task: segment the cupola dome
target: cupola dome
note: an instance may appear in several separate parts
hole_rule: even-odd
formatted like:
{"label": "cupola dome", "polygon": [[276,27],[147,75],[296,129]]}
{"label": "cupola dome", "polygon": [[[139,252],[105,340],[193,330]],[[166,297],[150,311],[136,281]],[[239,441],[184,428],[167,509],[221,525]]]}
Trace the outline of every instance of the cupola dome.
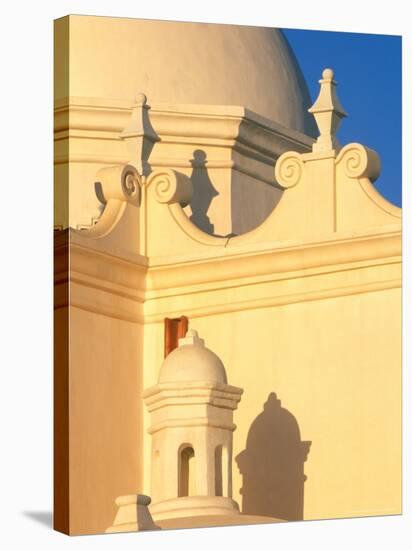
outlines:
{"label": "cupola dome", "polygon": [[204,340],[199,337],[197,331],[193,330],[189,330],[184,338],[179,339],[179,346],[166,357],[161,367],[159,375],[159,383],[172,382],[211,382],[227,384],[227,378],[225,369],[223,363],[215,353],[205,347]]}

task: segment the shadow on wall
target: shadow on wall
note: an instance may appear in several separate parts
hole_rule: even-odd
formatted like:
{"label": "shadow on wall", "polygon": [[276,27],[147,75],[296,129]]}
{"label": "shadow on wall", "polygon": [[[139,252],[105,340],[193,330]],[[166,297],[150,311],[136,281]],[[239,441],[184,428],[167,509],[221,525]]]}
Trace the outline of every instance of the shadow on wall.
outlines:
{"label": "shadow on wall", "polygon": [[246,448],[236,456],[236,461],[244,482],[241,489],[242,499],[242,513],[253,515],[269,516],[290,521],[302,520],[304,507],[304,483],[306,479],[304,472],[304,465],[311,445],[311,441],[301,441],[299,427],[296,419],[293,414],[286,409],[281,407],[281,403],[275,393],[270,393],[262,411],[251,424],[248,434]]}
{"label": "shadow on wall", "polygon": [[193,169],[191,176],[193,191],[191,202],[192,215],[190,216],[190,220],[203,231],[210,234],[214,234],[214,225],[210,223],[210,220],[207,214],[210,205],[212,201],[219,193],[214,187],[208,174],[207,167],[206,153],[202,150],[197,149],[193,153],[193,159],[190,161]]}

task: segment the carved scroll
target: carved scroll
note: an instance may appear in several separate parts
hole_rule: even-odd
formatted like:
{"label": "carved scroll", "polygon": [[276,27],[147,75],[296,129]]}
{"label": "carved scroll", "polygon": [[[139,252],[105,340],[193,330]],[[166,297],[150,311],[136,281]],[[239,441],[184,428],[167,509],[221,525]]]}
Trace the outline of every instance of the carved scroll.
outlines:
{"label": "carved scroll", "polygon": [[293,187],[298,184],[301,179],[303,172],[303,162],[299,154],[295,152],[286,152],[280,156],[275,165],[275,177],[278,184],[285,189]]}

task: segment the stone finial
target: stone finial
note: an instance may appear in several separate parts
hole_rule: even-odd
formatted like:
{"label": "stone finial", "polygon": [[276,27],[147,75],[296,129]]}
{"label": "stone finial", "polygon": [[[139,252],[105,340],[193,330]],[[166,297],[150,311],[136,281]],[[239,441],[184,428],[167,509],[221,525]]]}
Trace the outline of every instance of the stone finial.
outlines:
{"label": "stone finial", "polygon": [[336,137],[338,128],[342,119],[347,116],[336,94],[336,82],[333,78],[334,74],[332,69],[327,68],[323,70],[322,78],[319,82],[321,86],[319,94],[317,99],[313,105],[308,111],[313,114],[320,134],[317,140],[312,147],[313,152],[323,152],[340,149],[340,145]]}
{"label": "stone finial", "polygon": [[147,176],[150,172],[150,166],[148,162],[149,157],[155,143],[159,138],[153,128],[150,121],[149,114],[150,107],[147,103],[147,97],[142,93],[138,93],[135,97],[135,102],[132,108],[132,113],[129,123],[121,133],[120,138],[126,141],[131,155],[130,163],[134,164],[140,176]]}
{"label": "stone finial", "polygon": [[179,347],[185,345],[197,345],[203,347],[205,346],[204,341],[204,339],[200,338],[197,331],[193,329],[189,329],[186,334],[184,338],[180,338],[178,342]]}

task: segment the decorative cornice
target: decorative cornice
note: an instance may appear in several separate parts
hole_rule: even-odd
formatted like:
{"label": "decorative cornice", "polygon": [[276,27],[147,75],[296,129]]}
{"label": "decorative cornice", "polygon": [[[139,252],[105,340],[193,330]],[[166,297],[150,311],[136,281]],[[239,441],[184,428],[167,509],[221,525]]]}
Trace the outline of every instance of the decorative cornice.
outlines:
{"label": "decorative cornice", "polygon": [[[166,265],[150,266],[148,270],[145,307],[145,323],[159,322],[163,316],[177,316],[183,312],[192,318],[224,313],[277,306],[395,288],[401,286],[401,234],[399,230],[391,233],[380,232],[355,236],[339,234],[336,239],[302,245],[273,247],[257,250],[253,249],[238,251],[225,248],[223,254],[187,262],[176,260]],[[178,309],[174,296],[179,296]]]}
{"label": "decorative cornice", "polygon": [[[64,128],[86,128],[106,131],[121,132],[127,124],[133,109],[128,100],[111,99],[107,98],[77,97],[72,97],[55,101],[55,132],[60,131]],[[280,124],[242,106],[226,105],[174,104],[151,103],[151,119],[162,115],[173,118],[171,128],[176,124],[176,118],[188,117],[188,119],[195,117],[210,118],[214,123],[218,121],[246,119],[254,123],[257,127],[282,136],[287,136],[290,141],[299,144],[304,144],[309,150],[314,140],[302,133],[285,127]],[[222,135],[223,138],[236,138],[238,134],[231,131],[229,126]],[[174,132],[164,132],[168,135],[175,135]],[[67,117],[70,111],[70,125]],[[184,132],[183,136],[192,135]],[[210,135],[207,131],[204,136]]]}
{"label": "decorative cornice", "polygon": [[[372,232],[354,236],[350,233],[338,235],[333,239],[304,244],[266,243],[265,247],[212,248],[207,256],[193,255],[180,258],[168,258],[167,263],[136,256],[127,260],[93,249],[92,245],[77,244],[78,238],[72,231],[73,239],[69,246],[71,257],[71,295],[70,304],[85,310],[137,323],[161,322],[165,316],[181,315],[182,310],[192,318],[252,309],[257,309],[396,288],[401,286],[401,234],[399,230],[390,231],[386,227],[386,231]],[[231,289],[237,289],[237,301],[233,296]],[[179,296],[178,309],[175,297]],[[66,281],[62,272],[62,283]]]}
{"label": "decorative cornice", "polygon": [[104,280],[95,276],[90,276],[71,270],[70,273],[70,282],[79,285],[114,295],[123,298],[134,301],[140,304],[144,304],[145,295],[143,289],[138,289]]}
{"label": "decorative cornice", "polygon": [[210,420],[201,416],[200,418],[180,419],[171,419],[162,421],[152,425],[147,431],[151,436],[155,433],[164,429],[176,428],[205,427],[219,428],[231,431],[236,431],[236,424],[231,422],[227,422],[215,420]]}
{"label": "decorative cornice", "polygon": [[221,408],[235,410],[243,392],[243,389],[227,384],[216,382],[184,382],[180,381],[178,382],[166,382],[160,383],[145,390],[142,395],[144,399],[149,412],[168,406],[195,404],[209,404]]}
{"label": "decorative cornice", "polygon": [[[238,279],[267,275],[272,276],[290,272],[297,273],[308,269],[325,268],[332,266],[341,266],[362,261],[372,261],[386,258],[399,257],[401,253],[401,233],[399,225],[378,230],[356,234],[352,232],[338,233],[320,238],[315,241],[303,243],[299,241],[266,242],[259,245],[236,245],[239,237],[220,239],[220,246],[209,250],[207,254],[175,257],[149,259],[149,269],[147,283],[147,291],[177,286],[179,281],[185,281],[185,285],[197,285],[211,280],[220,281],[230,280],[234,276]],[[219,241],[217,237],[209,238]]]}
{"label": "decorative cornice", "polygon": [[[243,299],[227,301],[213,302],[210,298],[209,305],[199,306],[192,301],[192,304],[183,307],[185,314],[192,319],[224,314],[277,307],[320,300],[329,299],[394,289],[401,287],[401,278],[400,273],[395,278],[383,281],[379,280],[380,274],[376,273],[376,281],[353,284],[344,284],[331,288],[311,290],[297,293],[292,293],[288,292],[251,299]],[[174,307],[163,307],[161,313],[145,313],[144,318],[144,323],[146,324],[162,322],[165,316],[176,316],[182,313],[182,305],[178,308]],[[353,279],[357,279],[356,275]]]}
{"label": "decorative cornice", "polygon": [[[61,295],[60,301],[55,303],[55,307],[69,305],[94,313],[130,322],[142,324],[144,320],[143,313],[143,304],[145,297],[145,277],[147,269],[147,259],[137,256],[133,259],[123,259],[104,252],[95,250],[91,245],[92,240],[87,247],[84,241],[74,230],[64,231],[68,243],[65,251],[61,252],[66,261],[66,272],[55,275],[56,300]],[[65,295],[57,289],[64,281],[69,287],[70,292]],[[58,251],[62,249],[62,245],[57,243],[56,247]],[[58,235],[57,240],[62,240]]]}
{"label": "decorative cornice", "polygon": [[[312,138],[283,126],[241,106],[151,104],[150,120],[156,135],[160,137],[164,144],[184,143],[208,144],[218,147],[233,147],[244,155],[251,156],[264,163],[271,164],[279,155],[288,150],[309,151],[313,142]],[[107,139],[119,142],[119,135],[128,124],[132,111],[128,102],[116,100],[72,97],[69,101],[58,101],[55,107],[55,140],[68,138]],[[107,163],[107,155],[84,155],[73,151],[74,155],[70,154],[70,161]],[[129,153],[124,149],[124,155],[112,155],[111,161],[123,163],[129,161]],[[64,154],[57,154],[56,162],[63,162],[67,159]],[[150,157],[150,164],[156,167],[156,153]]]}

